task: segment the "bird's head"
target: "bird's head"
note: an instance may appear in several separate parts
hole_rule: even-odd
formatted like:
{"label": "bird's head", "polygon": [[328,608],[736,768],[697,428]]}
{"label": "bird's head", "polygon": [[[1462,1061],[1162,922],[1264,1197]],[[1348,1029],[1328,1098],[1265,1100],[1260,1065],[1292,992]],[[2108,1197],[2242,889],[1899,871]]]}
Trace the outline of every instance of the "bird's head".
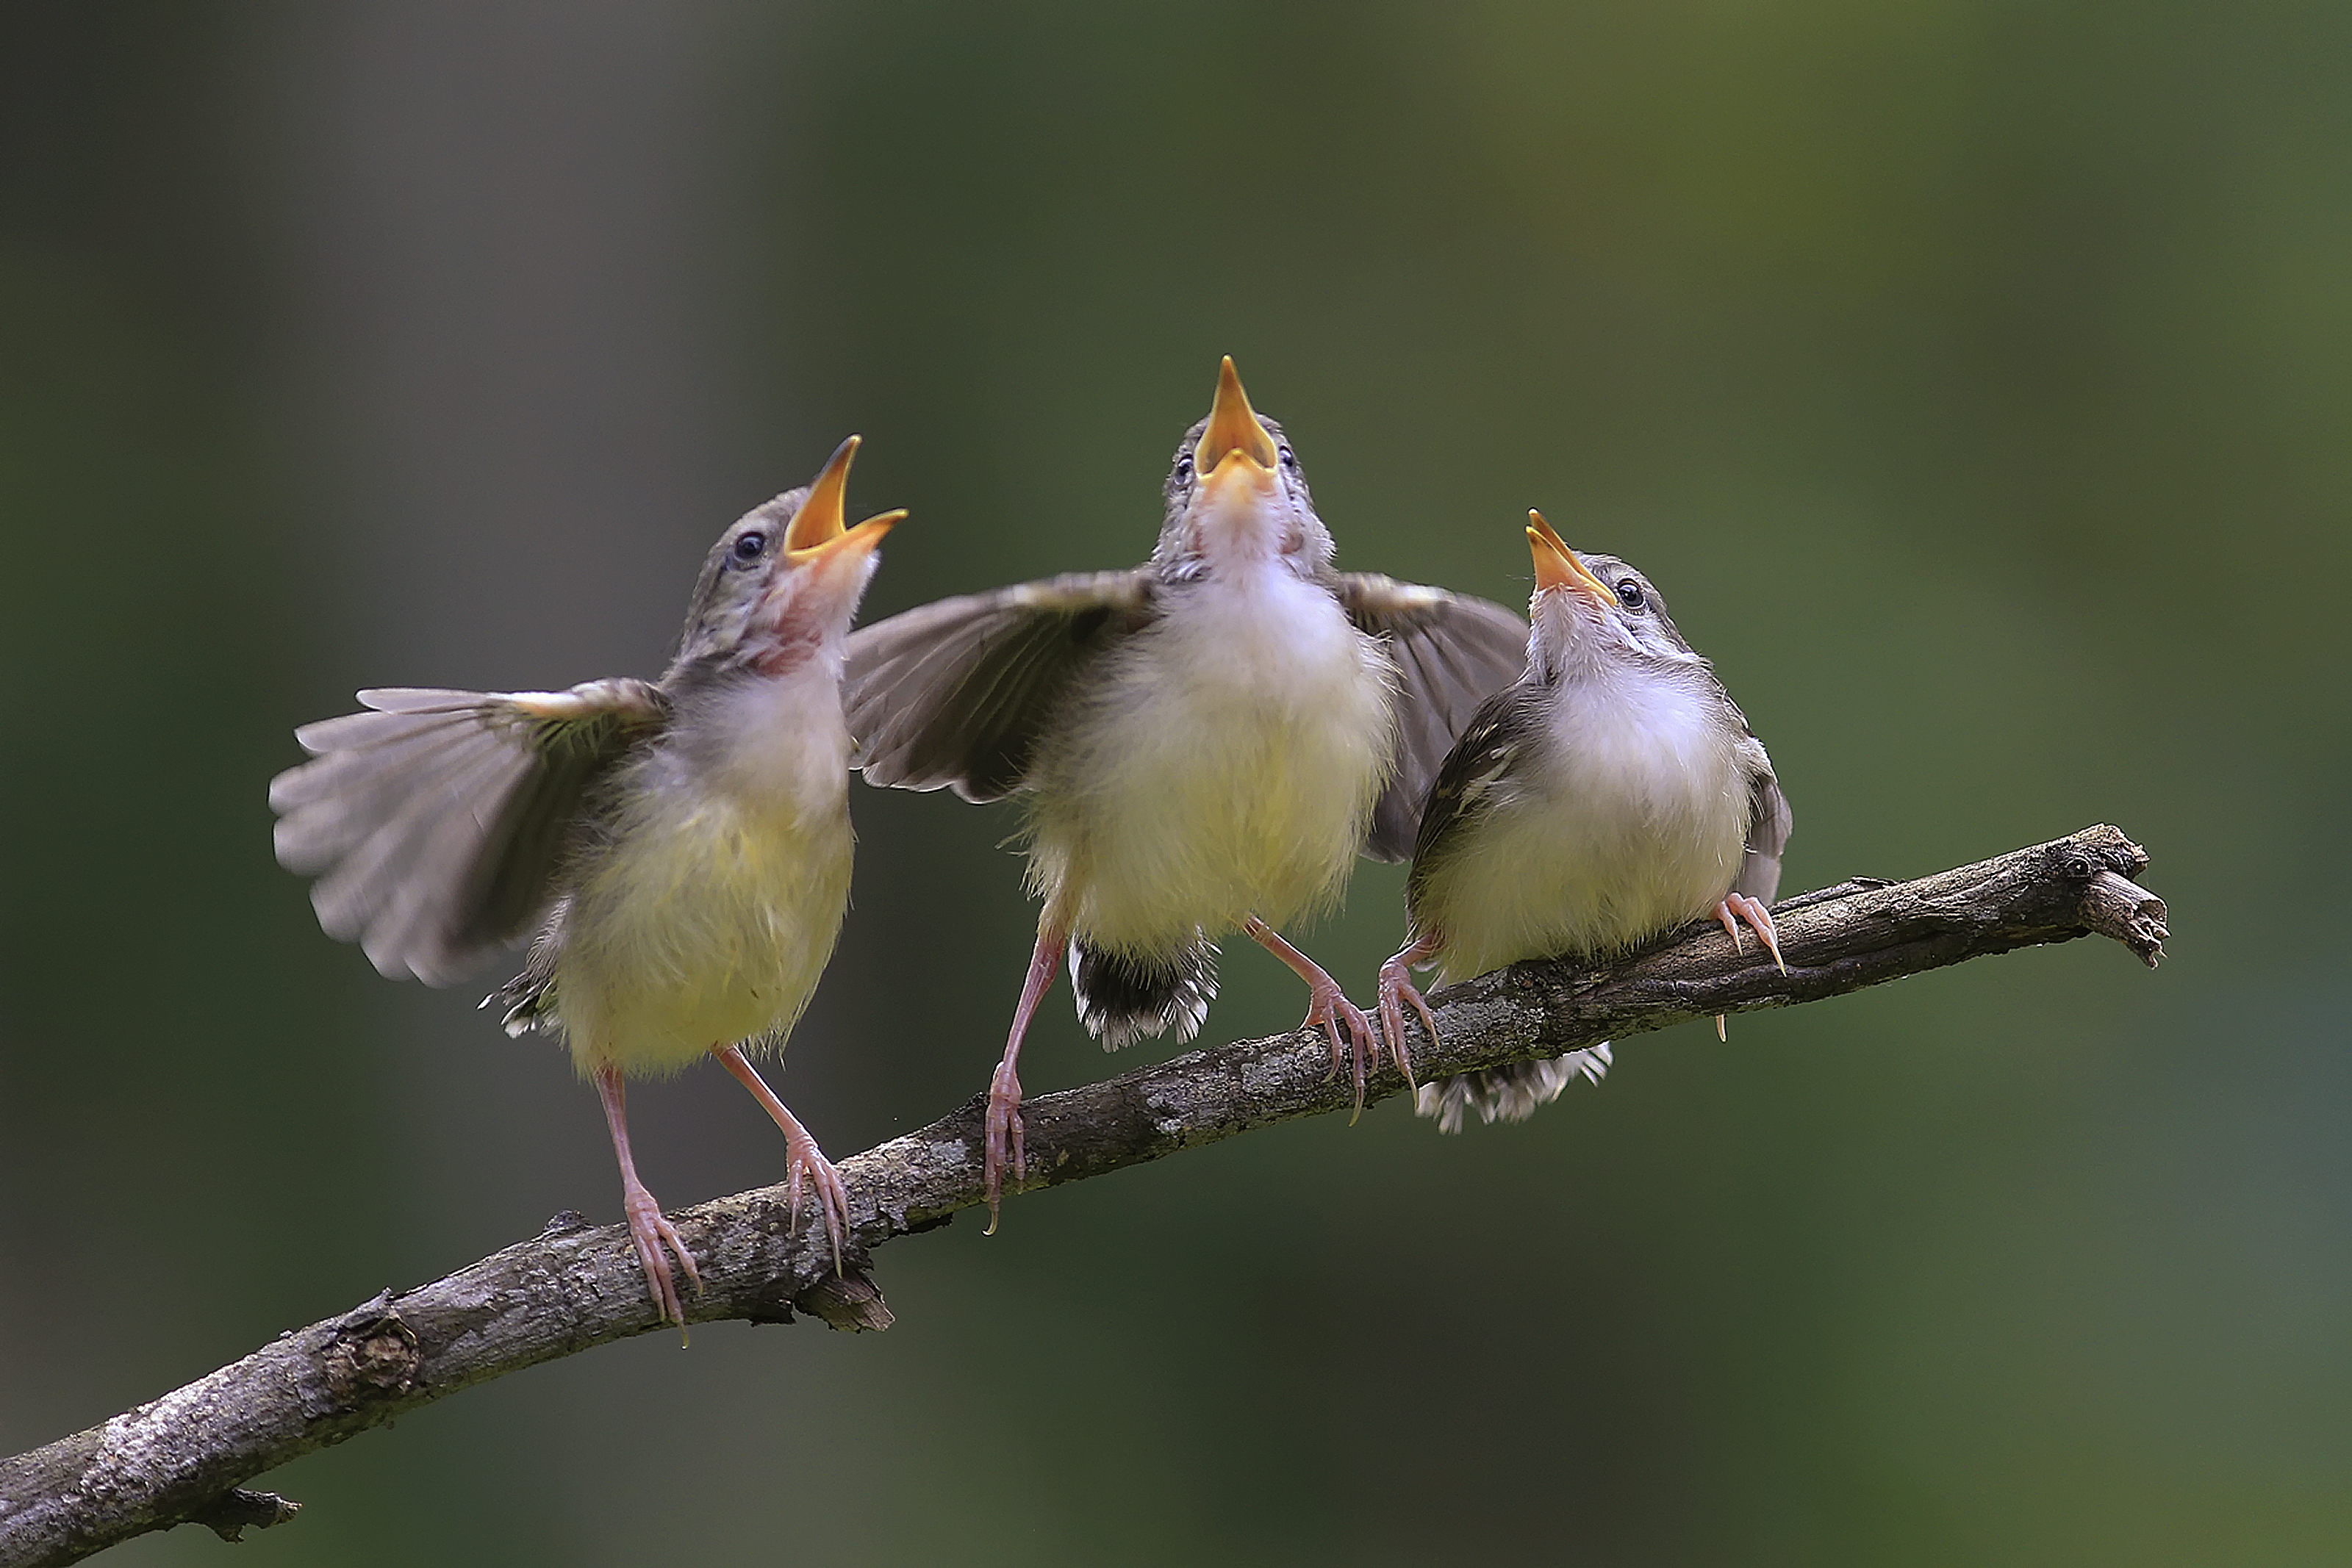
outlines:
{"label": "bird's head", "polygon": [[1529,606],[1531,662],[1554,680],[1572,665],[1603,659],[1701,663],[1671,622],[1662,599],[1643,574],[1617,558],[1592,552],[1580,555],[1565,543],[1538,513],[1531,510],[1527,533],[1533,559],[1536,584]]}
{"label": "bird's head", "polygon": [[1253,411],[1230,356],[1223,360],[1211,414],[1186,433],[1177,450],[1165,488],[1165,521],[1154,561],[1184,573],[1207,573],[1272,560],[1281,561],[1303,576],[1315,577],[1328,570],[1333,552],[1331,538],[1315,512],[1299,463],[1279,423]]}
{"label": "bird's head", "polygon": [[705,560],[675,667],[707,665],[773,674],[842,642],[877,561],[874,550],[884,535],[907,515],[902,509],[881,514],[853,527],[845,527],[846,478],[861,438],[853,434],[843,442],[811,485],[786,492],[748,513],[721,535]]}

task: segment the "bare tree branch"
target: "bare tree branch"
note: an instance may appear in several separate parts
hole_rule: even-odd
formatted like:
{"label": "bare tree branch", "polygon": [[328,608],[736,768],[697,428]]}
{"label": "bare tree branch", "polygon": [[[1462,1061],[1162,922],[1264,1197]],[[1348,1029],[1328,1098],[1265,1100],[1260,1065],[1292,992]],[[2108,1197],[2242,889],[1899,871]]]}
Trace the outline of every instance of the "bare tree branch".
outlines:
{"label": "bare tree branch", "polygon": [[[249,1478],[476,1383],[661,1326],[623,1227],[593,1227],[566,1213],[541,1234],[445,1278],[286,1334],[247,1357],[107,1423],[0,1463],[0,1568],[69,1563],[133,1535],[193,1521],[224,1533],[289,1519],[296,1505],[241,1487]],[[2164,904],[2133,883],[2147,858],[2116,828],[2106,826],[1900,885],[1859,880],[1790,899],[1777,908],[1786,977],[1751,945],[1738,953],[1719,929],[1695,927],[1640,956],[1591,968],[1559,961],[1526,963],[1449,989],[1434,998],[1443,1043],[1415,1040],[1419,1071],[1433,1077],[1566,1051],[1710,1015],[1811,1001],[1982,956],[2095,934],[2119,940],[2153,967],[2166,935]],[[695,1320],[790,1321],[797,1310],[845,1329],[886,1327],[891,1317],[868,1273],[872,1248],[939,1224],[982,1201],[981,1103],[978,1097],[929,1125],[845,1162],[854,1231],[843,1277],[835,1277],[821,1228],[791,1223],[782,1186],[717,1199],[673,1215],[700,1262],[707,1289],[688,1303]],[[1319,1036],[1299,1031],[1197,1051],[1026,1105],[1031,1188],[1084,1179],[1282,1121],[1348,1108],[1351,1093]],[[1407,1087],[1391,1069],[1371,1082],[1370,1098],[1386,1098]]]}

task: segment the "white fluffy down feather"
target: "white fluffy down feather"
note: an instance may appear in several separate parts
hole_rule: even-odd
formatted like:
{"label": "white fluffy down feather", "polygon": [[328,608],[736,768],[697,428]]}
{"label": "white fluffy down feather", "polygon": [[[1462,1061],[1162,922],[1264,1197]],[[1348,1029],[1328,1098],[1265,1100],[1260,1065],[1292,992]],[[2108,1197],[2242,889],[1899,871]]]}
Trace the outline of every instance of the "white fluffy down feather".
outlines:
{"label": "white fluffy down feather", "polygon": [[1093,946],[1151,953],[1235,928],[1252,913],[1276,926],[1336,903],[1363,841],[1370,814],[1391,765],[1394,670],[1381,643],[1357,630],[1332,595],[1272,559],[1192,592],[1171,595],[1168,613],[1110,653],[1101,678],[1040,753],[1031,817],[1031,882],[1047,899],[1045,921],[1066,925]]}

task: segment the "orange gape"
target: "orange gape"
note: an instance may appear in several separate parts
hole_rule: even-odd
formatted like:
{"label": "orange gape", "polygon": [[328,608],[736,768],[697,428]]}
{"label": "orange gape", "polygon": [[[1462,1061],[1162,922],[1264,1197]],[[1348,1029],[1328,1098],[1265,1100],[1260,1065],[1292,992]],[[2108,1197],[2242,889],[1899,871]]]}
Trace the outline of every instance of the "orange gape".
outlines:
{"label": "orange gape", "polygon": [[1408,1071],[1402,1040],[1384,1042],[1339,984],[1278,930],[1336,904],[1360,852],[1402,858],[1429,779],[1469,712],[1519,668],[1526,628],[1502,607],[1380,577],[1341,572],[1286,430],[1254,410],[1230,358],[1220,364],[1212,410],[1178,442],[1164,486],[1162,528],[1149,562],[1129,571],[1073,575],[938,602],[861,630],[849,642],[848,703],[868,783],[923,789],[950,787],[969,800],[1018,798],[1027,811],[1027,882],[1043,901],[1037,936],[989,1095],[984,1153],[992,1223],[1005,1181],[1026,1176],[1018,1061],[1028,1025],[1066,961],[1081,1020],[1108,1048],[1167,1032],[1190,1039],[1215,997],[1217,940],[1244,934],[1299,976],[1310,992],[1306,1020],[1360,1083],[1383,1060]]}
{"label": "orange gape", "polygon": [[[1380,1011],[1385,1031],[1399,1039],[1410,1007],[1433,1041],[1438,1025],[1409,971],[1434,963],[1444,981],[1458,980],[1533,956],[1619,953],[1703,915],[1717,918],[1736,944],[1748,926],[1777,966],[1778,935],[1766,904],[1775,891],[1791,819],[1768,756],[1706,664],[1682,638],[1649,581],[1621,559],[1572,550],[1537,512],[1525,530],[1536,574],[1524,673],[1479,708],[1440,768],[1426,801],[1407,886],[1408,941],[1381,969]],[[1607,1045],[1422,1086],[1416,1108],[1453,1132],[1472,1109],[1487,1121],[1523,1119],[1580,1076],[1598,1082],[1611,1061]]]}
{"label": "orange gape", "polygon": [[296,734],[313,758],[272,782],[278,856],[291,870],[319,876],[313,901],[330,935],[360,941],[382,972],[444,985],[520,936],[537,933],[525,969],[497,993],[509,1031],[555,1030],[600,1093],[619,1166],[630,1233],[654,1303],[682,1327],[688,1312],[671,1263],[700,1287],[693,1254],[637,1175],[626,1129],[625,1080],[716,1056],[783,1130],[794,1221],[803,1188],[812,1188],[837,1263],[850,1221],[845,1187],[815,1142],[759,1076],[743,1048],[780,1050],[829,958],[847,902],[852,845],[845,795],[851,747],[837,674],[850,622],[877,561],[874,549],[902,512],[845,528],[845,487],[858,438],[845,440],[811,486],[776,497],[730,526],[705,559],[677,656],[659,682],[606,679],[545,694],[391,689],[361,693],[368,711],[306,726]]}

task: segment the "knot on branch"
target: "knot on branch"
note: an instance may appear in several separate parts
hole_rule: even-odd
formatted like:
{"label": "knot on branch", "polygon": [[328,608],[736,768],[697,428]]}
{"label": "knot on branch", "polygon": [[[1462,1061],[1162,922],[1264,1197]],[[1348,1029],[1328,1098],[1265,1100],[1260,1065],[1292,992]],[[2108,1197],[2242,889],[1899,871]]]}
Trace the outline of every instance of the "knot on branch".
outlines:
{"label": "knot on branch", "polygon": [[324,1353],[323,1368],[328,1389],[338,1405],[349,1409],[407,1393],[414,1385],[422,1362],[418,1336],[392,1307],[388,1291],[338,1322],[334,1339]]}
{"label": "knot on branch", "polygon": [[896,1319],[862,1260],[846,1260],[845,1274],[829,1274],[795,1291],[792,1276],[769,1281],[733,1302],[730,1314],[755,1323],[785,1325],[795,1321],[796,1313],[805,1313],[841,1332],[877,1332],[891,1327]]}

